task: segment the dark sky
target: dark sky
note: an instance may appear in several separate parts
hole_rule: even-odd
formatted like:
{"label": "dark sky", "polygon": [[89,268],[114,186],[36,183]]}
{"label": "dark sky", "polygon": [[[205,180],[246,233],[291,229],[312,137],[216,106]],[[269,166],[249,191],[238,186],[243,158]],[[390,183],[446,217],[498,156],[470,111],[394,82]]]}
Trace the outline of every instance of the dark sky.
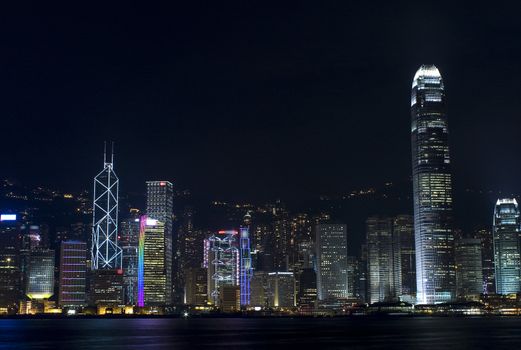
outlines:
{"label": "dark sky", "polygon": [[494,2],[442,6],[440,2],[415,1],[406,6],[391,2],[308,2],[290,3],[258,1],[212,1],[170,6],[121,4],[96,6],[93,2],[55,7],[48,4],[2,11],[0,51],[1,173],[32,184],[42,184],[71,189],[90,188],[93,176],[101,169],[103,140],[116,140],[116,169],[124,191],[144,191],[144,180],[171,179],[176,186],[213,197],[245,199],[293,198],[345,191],[390,180],[401,180],[410,176],[410,86],[415,70],[423,63],[437,64],[444,78],[448,99],[451,142],[456,186],[521,192],[520,176],[521,52],[521,15],[519,6]]}

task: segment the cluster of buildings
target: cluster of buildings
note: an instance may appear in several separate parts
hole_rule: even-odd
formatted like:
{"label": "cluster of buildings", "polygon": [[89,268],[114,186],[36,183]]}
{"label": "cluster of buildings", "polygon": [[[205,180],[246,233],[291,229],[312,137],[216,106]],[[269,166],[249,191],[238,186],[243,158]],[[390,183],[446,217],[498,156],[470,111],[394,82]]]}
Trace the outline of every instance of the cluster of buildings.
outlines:
{"label": "cluster of buildings", "polygon": [[2,214],[0,218],[0,314],[34,314],[47,313],[84,314],[151,314],[232,312],[276,314],[322,315],[412,310],[413,306],[422,313],[448,312],[462,310],[519,313],[521,288],[521,224],[518,204],[514,198],[498,199],[494,209],[492,229],[480,229],[468,234],[455,229],[452,206],[452,178],[443,80],[436,66],[424,65],[415,74],[412,85],[411,105],[412,168],[414,213],[391,216],[371,216],[366,219],[365,238],[358,256],[348,254],[352,243],[346,224],[332,220],[329,215],[290,214],[280,202],[262,208],[238,207],[241,218],[222,230],[195,230],[192,210],[188,208],[174,217],[174,187],[170,181],[146,181],[146,210],[132,209],[120,219],[119,180],[114,171],[114,161],[105,156],[103,169],[94,179],[90,237],[60,237],[59,249],[51,249],[39,226],[27,223],[14,213]]}

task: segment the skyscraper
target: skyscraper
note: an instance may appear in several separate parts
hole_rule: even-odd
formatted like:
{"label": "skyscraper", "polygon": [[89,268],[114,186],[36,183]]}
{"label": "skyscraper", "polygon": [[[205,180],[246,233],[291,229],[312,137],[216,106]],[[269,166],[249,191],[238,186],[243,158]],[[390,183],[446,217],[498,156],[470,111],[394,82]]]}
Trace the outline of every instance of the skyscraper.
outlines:
{"label": "skyscraper", "polygon": [[455,256],[457,276],[457,296],[466,299],[478,299],[483,290],[482,258],[481,253],[481,240],[472,238],[464,238],[456,241],[455,246]]}
{"label": "skyscraper", "polygon": [[240,286],[240,290],[241,306],[248,306],[250,303],[250,282],[252,274],[252,263],[250,247],[249,230],[247,227],[241,227],[240,230],[240,278],[239,282]]}
{"label": "skyscraper", "polygon": [[494,259],[493,238],[492,231],[488,228],[479,228],[475,233],[474,237],[480,239],[481,243],[482,261],[483,287],[483,293],[487,294],[491,293],[495,293],[495,274]]}
{"label": "skyscraper", "polygon": [[432,303],[449,301],[455,297],[455,278],[454,241],[452,229],[452,184],[448,137],[448,130],[444,86],[440,71],[433,65],[423,65],[417,70],[412,83],[411,107],[412,174],[413,178],[414,220],[415,229],[417,298],[418,303]]}
{"label": "skyscraper", "polygon": [[236,237],[239,233],[234,230],[220,230],[218,233],[213,235],[208,239],[210,244],[208,255],[208,295],[209,301],[220,307],[220,297],[224,286],[238,286],[240,273],[239,266],[240,255],[239,250],[236,245]]}
{"label": "skyscraper", "polygon": [[320,224],[316,226],[316,243],[317,295],[319,300],[346,298],[348,297],[348,288],[347,283],[348,279],[347,272],[348,267],[347,248],[347,234],[346,225],[340,224]]}
{"label": "skyscraper", "polygon": [[296,306],[296,293],[294,273],[290,272],[272,272],[268,274],[268,302],[271,307],[280,308],[291,308]]}
{"label": "skyscraper", "polygon": [[59,305],[62,307],[75,308],[79,308],[86,305],[86,275],[87,267],[86,263],[87,251],[87,246],[85,242],[79,241],[62,241],[60,251],[60,267],[59,271],[60,275],[59,292]]}
{"label": "skyscraper", "polygon": [[369,303],[389,301],[396,297],[394,267],[393,246],[393,237],[392,233],[393,227],[393,219],[386,217],[369,217],[366,222],[367,228],[368,270],[369,284]]}
{"label": "skyscraper", "polygon": [[121,262],[122,258],[121,249],[118,245],[118,202],[119,180],[114,171],[113,165],[114,155],[112,146],[112,153],[110,161],[107,160],[105,145],[104,162],[104,168],[94,179],[93,221],[92,232],[92,255],[91,260],[92,266],[92,270],[103,269],[116,269],[121,268]]}
{"label": "skyscraper", "polygon": [[493,238],[496,284],[496,293],[501,294],[506,294],[517,293],[521,291],[520,284],[521,273],[520,248],[520,213],[516,199],[498,199],[495,206],[493,222]]}
{"label": "skyscraper", "polygon": [[120,238],[119,243],[122,250],[122,267],[124,275],[125,303],[128,305],[136,305],[137,301],[137,285],[138,263],[138,255],[139,233],[140,226],[138,217],[134,216],[131,218],[120,222]]}
{"label": "skyscraper", "polygon": [[31,299],[41,300],[48,299],[54,294],[54,277],[55,255],[54,250],[38,249],[31,252],[29,257],[26,284],[26,295]]}
{"label": "skyscraper", "polygon": [[20,265],[21,266],[20,252],[21,244],[21,236],[16,214],[1,214],[0,219],[0,314],[9,313],[13,313],[17,310],[17,305],[22,293]]}
{"label": "skyscraper", "polygon": [[414,225],[412,216],[408,215],[399,215],[394,218],[393,227],[394,262],[395,276],[395,288],[398,296],[415,296],[416,292],[416,269],[415,248]]}
{"label": "skyscraper", "polygon": [[171,284],[169,284],[168,271],[169,262],[166,257],[165,244],[165,226],[163,222],[150,218],[146,216],[142,216],[140,220],[139,250],[138,271],[138,306],[157,306],[162,307],[170,303],[170,298]]}
{"label": "skyscraper", "polygon": [[165,265],[166,285],[170,286],[166,292],[166,302],[169,304],[173,302],[172,297],[172,292],[176,292],[176,302],[182,301],[177,299],[182,297],[182,287],[179,283],[179,278],[180,272],[176,270],[173,274],[173,248],[172,244],[173,240],[172,233],[173,199],[173,184],[168,181],[146,181],[147,190],[146,213],[148,219],[159,220],[164,226],[164,251]]}
{"label": "skyscraper", "polygon": [[317,298],[316,274],[314,268],[303,268],[299,276],[298,303],[299,309],[302,314],[312,314],[314,309]]}

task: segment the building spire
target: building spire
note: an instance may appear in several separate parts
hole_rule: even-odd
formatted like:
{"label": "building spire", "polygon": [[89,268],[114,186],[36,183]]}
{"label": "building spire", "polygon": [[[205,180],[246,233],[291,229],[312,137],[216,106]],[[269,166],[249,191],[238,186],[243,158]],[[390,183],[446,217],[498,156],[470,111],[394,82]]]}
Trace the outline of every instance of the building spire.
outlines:
{"label": "building spire", "polygon": [[104,164],[106,164],[106,153],[107,143],[108,142],[104,141]]}
{"label": "building spire", "polygon": [[111,155],[111,164],[115,163],[114,162],[114,146],[115,142],[113,141],[112,140]]}

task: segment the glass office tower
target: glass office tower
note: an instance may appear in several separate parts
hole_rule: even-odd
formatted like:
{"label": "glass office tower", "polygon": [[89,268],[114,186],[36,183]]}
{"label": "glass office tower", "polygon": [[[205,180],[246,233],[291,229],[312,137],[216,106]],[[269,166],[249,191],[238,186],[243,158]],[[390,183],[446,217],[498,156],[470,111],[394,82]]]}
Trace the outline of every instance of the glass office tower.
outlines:
{"label": "glass office tower", "polygon": [[411,106],[411,127],[414,212],[417,282],[417,303],[430,303],[445,302],[455,298],[455,280],[454,239],[452,229],[452,187],[445,94],[443,81],[439,70],[433,65],[423,65],[417,70],[412,83]]}
{"label": "glass office tower", "polygon": [[87,246],[86,242],[78,241],[63,241],[60,248],[59,303],[60,307],[79,308],[86,304],[86,279],[87,263],[86,259],[87,255]]}
{"label": "glass office tower", "polygon": [[138,301],[137,303],[139,307],[148,306],[165,306],[170,303],[169,294],[171,287],[167,274],[169,263],[165,249],[166,231],[164,222],[142,216],[140,220],[139,251],[138,256]]}
{"label": "glass office tower", "polygon": [[520,217],[520,213],[516,199],[499,199],[495,206],[493,222],[493,239],[496,282],[496,293],[501,294],[510,294],[520,292]]}
{"label": "glass office tower", "polygon": [[346,225],[340,224],[320,224],[316,226],[316,258],[317,280],[317,295],[319,300],[335,299],[348,297],[348,288],[347,283],[348,279],[347,272],[348,268],[347,245],[347,234]]}
{"label": "glass office tower", "polygon": [[393,220],[388,217],[383,217],[371,216],[366,221],[366,227],[368,254],[367,268],[369,279],[369,302],[372,303],[378,302],[391,301],[395,299],[397,295],[397,291],[395,288],[395,277],[393,249]]}
{"label": "glass office tower", "polygon": [[173,254],[174,249],[173,244],[172,228],[173,212],[173,184],[168,181],[146,181],[147,190],[146,209],[146,217],[160,221],[164,226],[164,252],[165,262],[166,284],[169,288],[166,292],[166,303],[170,304],[174,301],[180,300],[172,300],[172,292],[182,290],[178,279],[179,275],[179,271],[173,272],[174,265],[173,262],[174,257]]}

